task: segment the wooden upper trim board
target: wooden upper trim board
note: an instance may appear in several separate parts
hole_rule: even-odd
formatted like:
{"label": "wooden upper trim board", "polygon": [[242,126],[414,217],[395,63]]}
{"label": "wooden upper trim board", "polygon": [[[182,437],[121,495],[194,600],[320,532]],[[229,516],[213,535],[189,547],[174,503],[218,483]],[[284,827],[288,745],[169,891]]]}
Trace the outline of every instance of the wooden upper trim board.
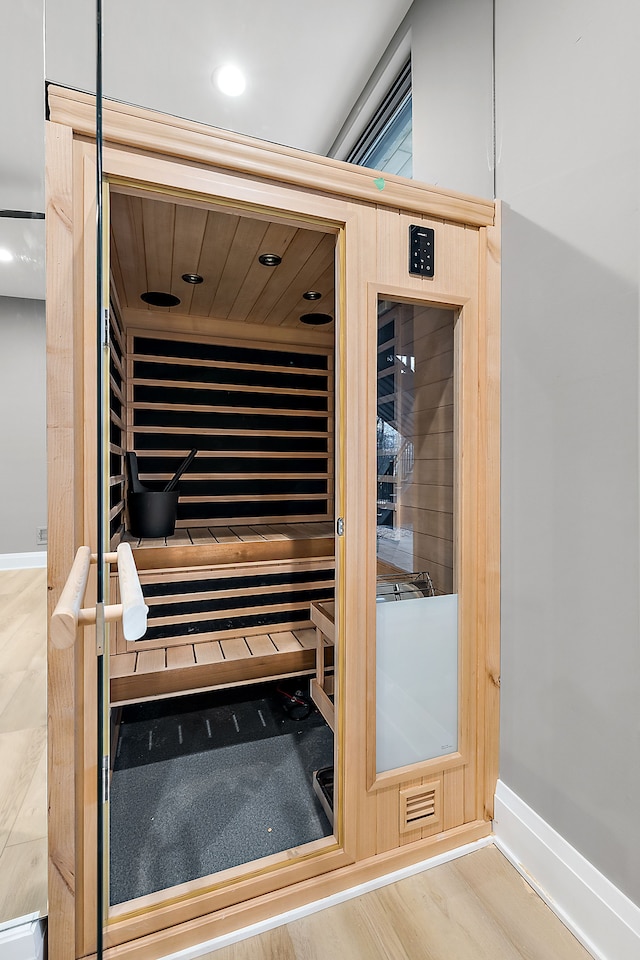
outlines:
{"label": "wooden upper trim board", "polygon": [[[105,100],[103,110],[103,133],[107,141],[209,165],[337,196],[341,196],[474,226],[485,226],[494,224],[494,202],[408,181],[385,173],[383,190],[378,189],[373,171],[328,158],[321,157],[141,108]],[[72,127],[78,135],[95,136],[95,99],[92,95],[53,85],[48,88],[50,120]]]}

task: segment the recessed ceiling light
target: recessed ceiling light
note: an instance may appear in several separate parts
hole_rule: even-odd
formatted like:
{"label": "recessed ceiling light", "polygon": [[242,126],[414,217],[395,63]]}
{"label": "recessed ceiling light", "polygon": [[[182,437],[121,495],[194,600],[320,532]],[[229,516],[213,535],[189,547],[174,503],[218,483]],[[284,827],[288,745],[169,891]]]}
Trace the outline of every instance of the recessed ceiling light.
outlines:
{"label": "recessed ceiling light", "polygon": [[331,323],[333,319],[331,315],[319,313],[311,313],[300,316],[300,321],[305,324],[310,325],[323,325]]}
{"label": "recessed ceiling light", "polygon": [[262,265],[269,266],[276,266],[280,264],[282,259],[279,255],[272,253],[266,253],[259,256],[259,261]]}
{"label": "recessed ceiling light", "polygon": [[215,81],[218,88],[222,93],[233,97],[241,95],[244,91],[246,87],[246,79],[242,71],[236,66],[232,64],[225,64],[216,70],[214,74]]}
{"label": "recessed ceiling light", "polygon": [[186,283],[195,284],[199,284],[203,282],[204,278],[200,275],[193,273],[186,273],[182,275],[183,282],[184,280]]}
{"label": "recessed ceiling light", "polygon": [[320,292],[311,290],[303,293],[303,298],[310,301],[316,301],[321,299],[322,295]]}
{"label": "recessed ceiling light", "polygon": [[13,255],[10,251],[5,248],[0,248],[0,262],[10,262],[14,259]]}
{"label": "recessed ceiling light", "polygon": [[163,307],[171,307],[179,305],[181,301],[179,298],[169,293],[163,292],[150,291],[141,294],[141,298],[144,302],[154,306]]}

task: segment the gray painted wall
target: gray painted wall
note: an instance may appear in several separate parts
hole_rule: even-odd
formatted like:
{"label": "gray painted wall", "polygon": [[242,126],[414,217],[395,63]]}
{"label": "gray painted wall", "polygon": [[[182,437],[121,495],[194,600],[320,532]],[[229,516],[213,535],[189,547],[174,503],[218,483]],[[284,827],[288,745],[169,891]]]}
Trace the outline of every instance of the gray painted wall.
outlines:
{"label": "gray painted wall", "polygon": [[405,21],[411,26],[413,99],[413,179],[482,197],[493,198],[492,144],[492,0],[415,0]]}
{"label": "gray painted wall", "polygon": [[[640,832],[637,828],[637,798],[640,794],[639,481],[638,346],[640,263],[638,202],[640,159],[640,6],[636,0],[612,0],[604,13],[597,0],[496,0],[497,196],[505,201],[503,242],[502,623],[501,779],[634,901],[640,905]],[[456,0],[416,0],[406,20],[411,24],[414,73],[414,178],[491,197],[491,3]]]}
{"label": "gray painted wall", "polygon": [[36,543],[36,528],[47,525],[46,460],[45,310],[43,301],[0,296],[0,411],[0,451],[0,554],[41,551],[47,548]]}
{"label": "gray painted wall", "polygon": [[634,901],[640,905],[640,832],[636,823],[640,788],[640,696],[638,474],[639,169],[640,7],[636,0],[611,0],[604,10],[599,0],[496,0],[496,65],[498,136],[497,195],[506,202],[503,239],[502,682],[501,779]]}

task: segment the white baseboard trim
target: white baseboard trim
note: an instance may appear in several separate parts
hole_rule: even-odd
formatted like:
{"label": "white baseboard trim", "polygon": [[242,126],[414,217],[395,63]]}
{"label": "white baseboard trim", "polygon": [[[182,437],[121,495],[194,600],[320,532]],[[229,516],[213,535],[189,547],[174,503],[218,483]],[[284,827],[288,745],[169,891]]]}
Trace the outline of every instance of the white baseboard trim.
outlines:
{"label": "white baseboard trim", "polygon": [[42,568],[47,566],[47,551],[40,552],[10,553],[4,554],[0,554],[0,570],[36,568]]}
{"label": "white baseboard trim", "polygon": [[493,839],[489,836],[421,862],[340,892],[326,898],[312,902],[296,909],[265,920],[245,928],[166,956],[162,960],[190,960],[218,950],[235,943],[263,933],[359,896],[363,894],[425,871],[468,854],[493,843]]}
{"label": "white baseboard trim", "polygon": [[502,781],[498,781],[495,798],[494,839],[496,845],[596,960],[636,960],[640,955],[640,909],[509,788]]}
{"label": "white baseboard trim", "polygon": [[37,913],[26,916],[0,924],[0,957],[4,960],[44,960],[44,941],[45,921]]}

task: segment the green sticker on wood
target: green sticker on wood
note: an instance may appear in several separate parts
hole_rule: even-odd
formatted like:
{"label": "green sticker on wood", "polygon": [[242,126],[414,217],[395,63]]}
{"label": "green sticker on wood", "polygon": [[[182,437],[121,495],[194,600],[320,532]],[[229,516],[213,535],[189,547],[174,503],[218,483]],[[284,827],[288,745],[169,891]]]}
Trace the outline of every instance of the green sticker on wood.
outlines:
{"label": "green sticker on wood", "polygon": [[384,178],[380,177],[374,179],[374,183],[377,188],[381,191],[383,190],[385,186],[385,182]]}

